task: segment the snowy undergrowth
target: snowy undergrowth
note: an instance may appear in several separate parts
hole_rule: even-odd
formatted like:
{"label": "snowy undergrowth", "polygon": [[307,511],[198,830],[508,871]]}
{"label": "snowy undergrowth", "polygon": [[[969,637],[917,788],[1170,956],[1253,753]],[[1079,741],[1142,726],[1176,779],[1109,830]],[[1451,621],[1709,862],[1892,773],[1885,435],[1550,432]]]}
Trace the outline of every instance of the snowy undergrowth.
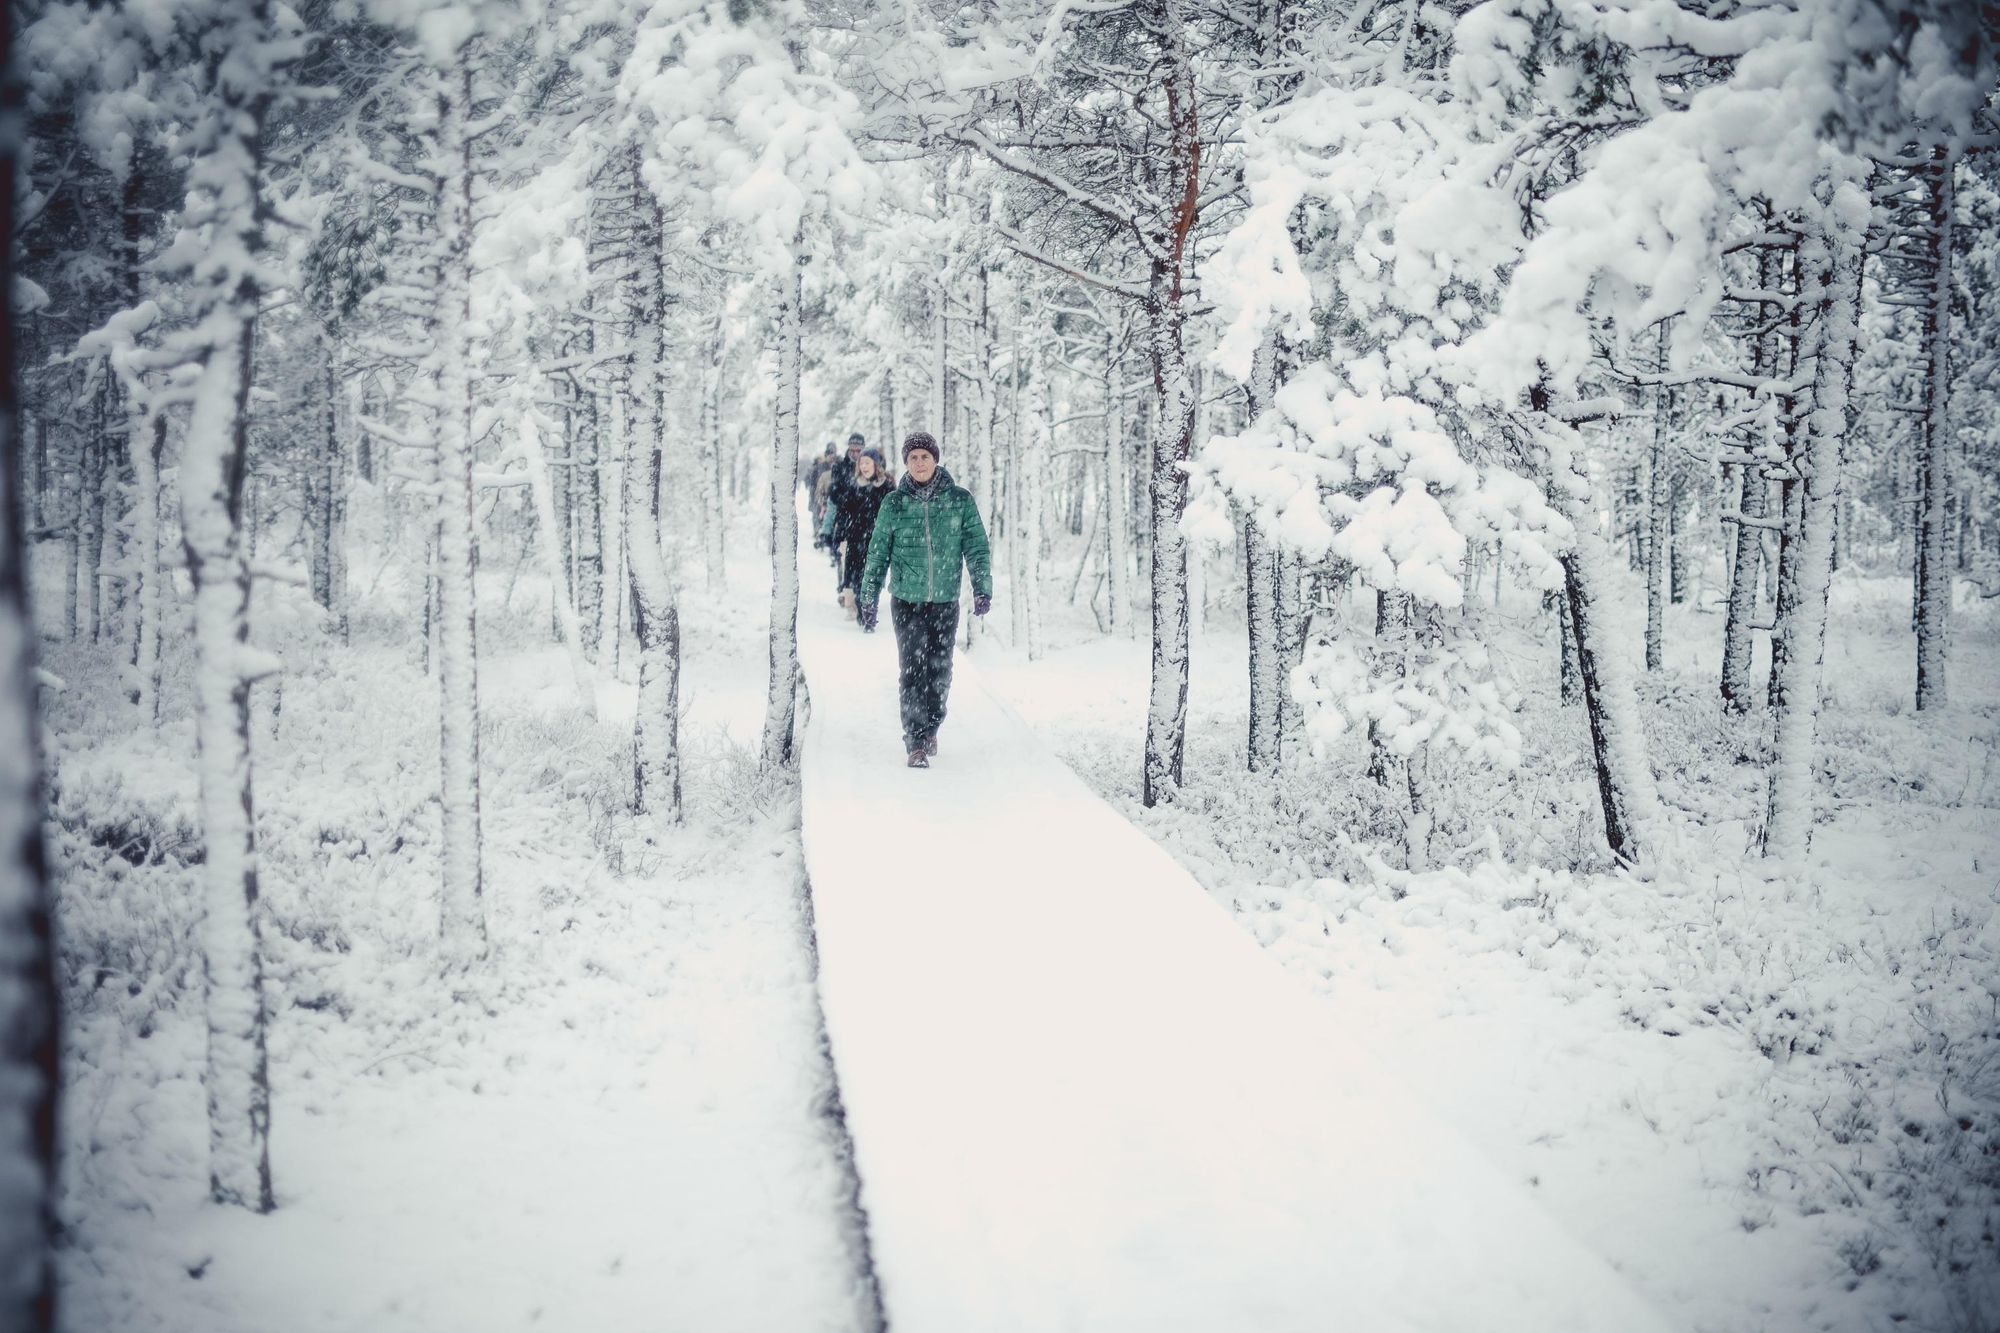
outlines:
{"label": "snowy undergrowth", "polygon": [[1710,617],[1676,606],[1676,656],[1644,686],[1649,738],[1674,828],[1663,864],[1641,879],[1606,864],[1579,708],[1563,708],[1528,594],[1514,623],[1499,615],[1502,665],[1522,695],[1520,768],[1435,774],[1439,815],[1413,857],[1399,799],[1365,778],[1365,753],[1332,754],[1269,777],[1243,773],[1241,639],[1224,626],[1198,646],[1185,789],[1171,807],[1140,808],[1134,749],[1144,692],[1144,654],[1089,642],[1032,667],[1009,655],[986,672],[1082,775],[1193,871],[1287,966],[1365,1024],[1392,1059],[1662,1303],[1700,1330],[1909,1327],[1987,1333],[2000,1315],[2000,846],[1993,833],[2000,783],[1989,778],[2000,714],[1992,677],[1976,665],[1996,646],[1990,620],[1961,627],[1961,703],[1947,719],[1920,718],[1885,703],[1906,687],[1905,637],[1873,585],[1848,585],[1838,598],[1828,664],[1833,696],[1822,722],[1821,822],[1809,876],[1769,880],[1749,851],[1762,815],[1765,724],[1724,719],[1714,702]]}
{"label": "snowy undergrowth", "polygon": [[305,612],[282,644],[289,673],[264,699],[255,744],[268,964],[277,1213],[265,1219],[207,1205],[201,980],[192,862],[198,859],[184,661],[169,676],[166,722],[157,733],[128,724],[116,698],[116,650],[50,645],[44,660],[68,687],[48,699],[51,830],[68,1020],[63,1272],[67,1326],[78,1331],[643,1327],[836,1329],[853,1326],[852,1262],[839,1214],[845,1184],[825,1116],[830,1080],[821,1056],[801,900],[795,784],[760,780],[731,713],[750,621],[691,626],[686,827],[660,832],[630,814],[630,690],[607,682],[599,722],[575,698],[561,653],[546,644],[546,603],[532,611],[486,611],[482,751],[489,959],[467,977],[444,977],[438,955],[436,694],[391,618],[356,617],[352,647],[335,646]]}

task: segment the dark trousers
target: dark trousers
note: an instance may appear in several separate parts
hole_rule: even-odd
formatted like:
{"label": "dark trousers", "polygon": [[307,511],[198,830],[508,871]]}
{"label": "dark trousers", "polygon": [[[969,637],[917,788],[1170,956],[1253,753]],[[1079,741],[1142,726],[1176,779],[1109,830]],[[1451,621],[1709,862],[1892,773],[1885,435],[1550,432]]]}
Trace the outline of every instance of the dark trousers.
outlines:
{"label": "dark trousers", "polygon": [[958,602],[913,603],[891,598],[892,619],[899,653],[899,684],[904,745],[907,752],[916,750],[925,739],[935,735],[944,717],[952,672],[954,640],[959,611]]}
{"label": "dark trousers", "polygon": [[853,590],[858,592],[864,570],[868,544],[868,534],[849,536],[845,543],[845,553],[838,590]]}

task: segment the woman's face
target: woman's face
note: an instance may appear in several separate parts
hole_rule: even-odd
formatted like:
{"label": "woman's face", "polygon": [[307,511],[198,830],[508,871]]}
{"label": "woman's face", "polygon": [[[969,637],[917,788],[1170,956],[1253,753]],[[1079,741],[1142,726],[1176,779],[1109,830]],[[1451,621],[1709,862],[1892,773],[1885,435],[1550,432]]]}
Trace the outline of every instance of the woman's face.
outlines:
{"label": "woman's face", "polygon": [[858,459],[856,466],[857,477],[865,483],[874,480],[876,473],[876,467],[873,459],[865,454]]}

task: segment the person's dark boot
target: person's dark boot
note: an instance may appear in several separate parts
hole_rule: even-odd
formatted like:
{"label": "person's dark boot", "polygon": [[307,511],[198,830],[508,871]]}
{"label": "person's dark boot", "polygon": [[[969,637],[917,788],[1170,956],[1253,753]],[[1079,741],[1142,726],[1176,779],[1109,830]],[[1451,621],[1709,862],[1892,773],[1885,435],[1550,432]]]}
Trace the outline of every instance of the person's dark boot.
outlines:
{"label": "person's dark boot", "polygon": [[935,758],[938,752],[938,738],[934,732],[924,740],[921,748],[926,758]]}
{"label": "person's dark boot", "polygon": [[907,759],[907,766],[911,768],[928,768],[928,757],[922,748],[911,750]]}

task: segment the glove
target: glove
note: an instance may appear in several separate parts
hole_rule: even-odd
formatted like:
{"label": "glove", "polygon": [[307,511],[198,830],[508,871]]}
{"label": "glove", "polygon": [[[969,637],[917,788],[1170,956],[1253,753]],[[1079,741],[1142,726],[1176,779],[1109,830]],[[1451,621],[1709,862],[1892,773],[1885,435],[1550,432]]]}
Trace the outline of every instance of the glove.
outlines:
{"label": "glove", "polygon": [[878,616],[878,605],[874,603],[864,603],[859,606],[857,613],[859,622],[864,631],[872,631],[876,628]]}
{"label": "glove", "polygon": [[990,610],[992,598],[989,594],[976,594],[974,598],[974,615],[980,617],[987,615]]}

